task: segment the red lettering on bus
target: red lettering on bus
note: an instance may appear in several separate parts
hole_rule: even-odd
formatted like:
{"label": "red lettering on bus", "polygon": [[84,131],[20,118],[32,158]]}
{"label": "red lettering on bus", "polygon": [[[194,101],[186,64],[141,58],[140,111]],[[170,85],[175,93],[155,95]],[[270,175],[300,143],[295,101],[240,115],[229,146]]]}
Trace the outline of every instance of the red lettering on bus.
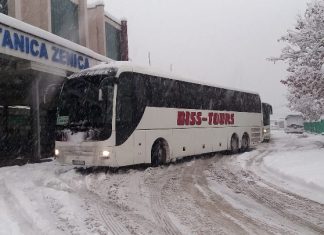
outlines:
{"label": "red lettering on bus", "polygon": [[233,125],[235,123],[234,120],[234,113],[232,113],[231,116],[231,123],[229,123]]}
{"label": "red lettering on bus", "polygon": [[213,121],[213,113],[208,113],[208,124],[211,125]]}
{"label": "red lettering on bus", "polygon": [[220,113],[219,116],[220,116],[219,120],[219,124],[222,125],[224,125],[225,121],[225,114],[224,113]]}
{"label": "red lettering on bus", "polygon": [[178,111],[177,125],[184,125],[185,116],[185,112],[181,111]]}
{"label": "red lettering on bus", "polygon": [[190,115],[190,125],[195,125],[196,123],[196,112],[191,112]]}
{"label": "red lettering on bus", "polygon": [[202,116],[202,112],[197,112],[196,120],[196,124],[199,125],[201,125],[202,121],[202,117],[200,116]]}
{"label": "red lettering on bus", "polygon": [[212,112],[208,113],[208,117],[204,116],[203,118],[202,112],[200,112],[178,111],[178,114],[177,125],[181,126],[186,125],[192,125],[190,126],[197,125],[201,125],[203,120],[204,121],[208,121],[209,126],[210,125],[233,125],[235,122],[235,114],[233,113],[222,113]]}
{"label": "red lettering on bus", "polygon": [[229,113],[225,113],[225,125],[231,124],[231,119],[230,121],[231,117]]}
{"label": "red lettering on bus", "polygon": [[185,125],[189,125],[190,121],[190,112],[186,111],[185,114]]}
{"label": "red lettering on bus", "polygon": [[214,113],[213,118],[213,123],[214,125],[218,125],[219,123],[219,114],[218,113]]}

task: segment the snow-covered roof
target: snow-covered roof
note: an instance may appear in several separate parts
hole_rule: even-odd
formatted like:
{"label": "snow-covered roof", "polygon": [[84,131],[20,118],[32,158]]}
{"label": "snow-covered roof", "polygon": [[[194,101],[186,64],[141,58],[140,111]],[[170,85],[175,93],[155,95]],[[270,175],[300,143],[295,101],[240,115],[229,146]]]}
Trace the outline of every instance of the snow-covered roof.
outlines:
{"label": "snow-covered roof", "polygon": [[102,63],[81,71],[72,75],[71,78],[82,76],[91,76],[103,74],[109,74],[113,70],[117,70],[117,77],[123,72],[133,72],[137,73],[146,74],[153,76],[168,78],[175,80],[184,81],[204,85],[216,87],[237,91],[250,93],[259,95],[257,92],[245,90],[231,88],[203,82],[201,81],[197,81],[184,78],[173,73],[168,73],[151,68],[153,67],[148,67],[140,66],[128,61],[116,61],[109,63]]}
{"label": "snow-covered roof", "polygon": [[[95,8],[98,6],[105,6],[105,4],[103,0],[88,0],[87,5],[87,7],[88,9]],[[126,19],[124,17],[121,21],[121,19],[119,19],[112,15],[106,11],[104,13],[106,17],[107,17],[116,23],[120,25],[122,20]]]}
{"label": "snow-covered roof", "polygon": [[120,25],[121,24],[121,20],[119,19],[118,19],[107,12],[105,10],[105,16],[107,17],[116,23]]}
{"label": "snow-covered roof", "polygon": [[105,5],[103,0],[87,0],[87,7],[90,8],[95,8],[97,6],[103,6]]}
{"label": "snow-covered roof", "polygon": [[7,26],[18,30],[29,34],[46,40],[74,51],[85,55],[99,61],[109,62],[113,61],[107,57],[106,57],[95,52],[90,49],[73,42],[63,38],[44,30],[26,23],[6,15],[0,13],[0,23],[1,23]]}

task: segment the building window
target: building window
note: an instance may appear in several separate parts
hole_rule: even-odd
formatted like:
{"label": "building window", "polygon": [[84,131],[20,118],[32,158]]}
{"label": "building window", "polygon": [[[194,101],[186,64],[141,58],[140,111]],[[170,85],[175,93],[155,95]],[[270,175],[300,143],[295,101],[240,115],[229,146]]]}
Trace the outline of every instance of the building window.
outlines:
{"label": "building window", "polygon": [[105,24],[106,42],[106,56],[114,60],[119,60],[121,59],[120,46],[120,30],[119,30],[110,24],[106,22]]}
{"label": "building window", "polygon": [[2,13],[8,15],[8,7],[7,0],[0,0],[0,13]]}
{"label": "building window", "polygon": [[52,0],[51,3],[51,11],[52,29],[52,33],[67,39],[76,43],[79,43],[79,33],[78,10],[78,5],[69,0]]}

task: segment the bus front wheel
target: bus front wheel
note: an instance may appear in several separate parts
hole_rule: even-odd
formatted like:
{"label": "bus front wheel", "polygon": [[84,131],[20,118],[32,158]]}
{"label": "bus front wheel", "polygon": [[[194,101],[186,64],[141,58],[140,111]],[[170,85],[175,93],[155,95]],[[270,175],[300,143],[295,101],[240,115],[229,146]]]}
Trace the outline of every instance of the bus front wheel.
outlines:
{"label": "bus front wheel", "polygon": [[157,140],[153,145],[151,152],[151,165],[154,167],[156,167],[160,165],[165,163],[166,162],[166,158],[167,152],[165,144],[163,140]]}

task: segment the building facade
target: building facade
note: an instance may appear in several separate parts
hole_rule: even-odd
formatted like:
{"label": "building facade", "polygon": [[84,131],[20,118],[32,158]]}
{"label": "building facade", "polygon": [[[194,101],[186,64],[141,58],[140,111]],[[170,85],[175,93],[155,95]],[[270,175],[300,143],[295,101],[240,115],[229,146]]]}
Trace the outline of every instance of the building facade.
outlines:
{"label": "building facade", "polygon": [[15,163],[17,159],[37,161],[44,157],[52,156],[54,148],[56,116],[56,107],[59,90],[65,77],[72,73],[99,63],[114,60],[128,60],[127,21],[117,19],[105,12],[103,1],[71,0],[0,0],[0,166],[11,162]]}
{"label": "building facade", "polygon": [[85,0],[0,0],[0,12],[7,15],[37,27],[88,48],[98,53],[114,60],[128,60],[128,45],[127,24],[127,20],[120,20],[105,12],[103,1]]}

